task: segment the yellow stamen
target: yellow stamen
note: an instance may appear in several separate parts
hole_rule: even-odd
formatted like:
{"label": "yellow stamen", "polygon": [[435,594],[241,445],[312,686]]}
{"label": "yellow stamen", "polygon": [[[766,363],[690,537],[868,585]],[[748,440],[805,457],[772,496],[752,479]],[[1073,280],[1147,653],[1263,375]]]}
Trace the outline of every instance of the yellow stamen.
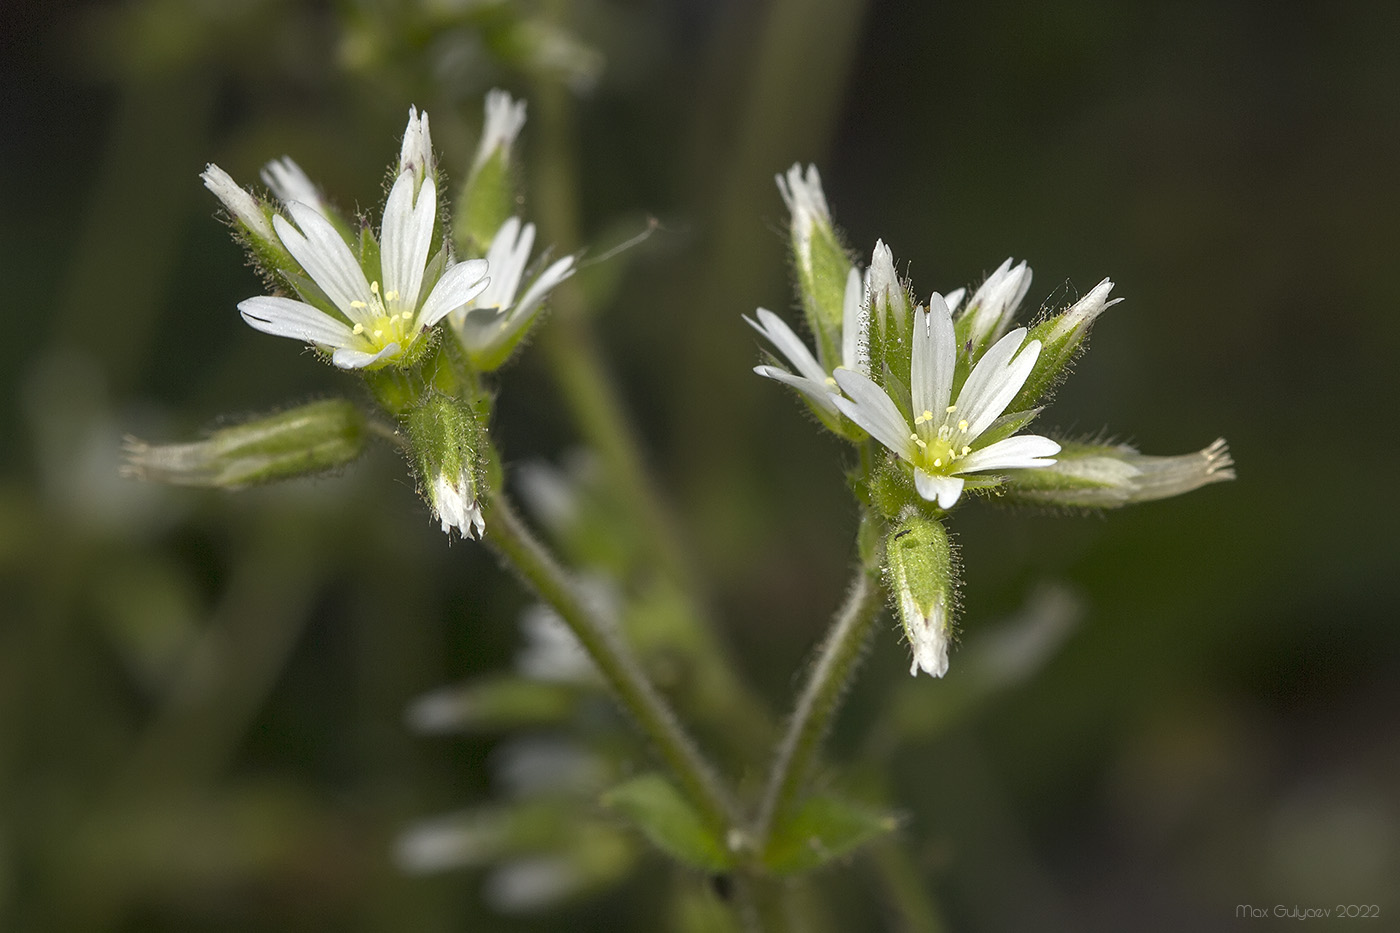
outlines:
{"label": "yellow stamen", "polygon": [[365,329],[363,324],[357,322],[352,329],[352,334],[359,335],[363,333]]}
{"label": "yellow stamen", "polygon": [[955,411],[957,406],[954,404],[950,405],[945,409],[946,413],[951,413]]}
{"label": "yellow stamen", "polygon": [[354,300],[350,303],[350,307],[358,309],[362,309],[367,307],[367,304],[362,301]]}
{"label": "yellow stamen", "polygon": [[967,431],[969,424],[968,420],[960,420],[958,423],[958,429],[961,431]]}
{"label": "yellow stamen", "polygon": [[377,328],[373,331],[373,337],[377,340],[382,337],[384,332],[383,329]]}
{"label": "yellow stamen", "polygon": [[966,456],[971,450],[970,446],[964,446],[961,450],[960,456]]}
{"label": "yellow stamen", "polygon": [[913,420],[916,425],[933,420],[933,415],[931,411],[925,410]]}

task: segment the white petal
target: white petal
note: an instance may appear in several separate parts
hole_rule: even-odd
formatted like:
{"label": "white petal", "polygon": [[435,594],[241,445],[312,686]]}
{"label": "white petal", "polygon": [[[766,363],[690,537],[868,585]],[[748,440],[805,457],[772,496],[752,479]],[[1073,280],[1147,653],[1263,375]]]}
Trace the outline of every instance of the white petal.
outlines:
{"label": "white petal", "polygon": [[940,422],[949,403],[956,359],[956,339],[950,313],[942,298],[936,293],[932,296],[929,311],[916,314],[913,338],[910,388],[916,418],[925,410],[933,413],[935,418],[930,427]]}
{"label": "white petal", "polygon": [[289,157],[284,156],[265,165],[261,171],[260,176],[278,199],[285,203],[300,202],[309,205],[322,214],[326,212],[325,202],[316,186],[296,162]]}
{"label": "white petal", "polygon": [[338,368],[346,369],[363,368],[381,360],[398,355],[401,349],[399,344],[395,342],[388,345],[378,352],[373,354],[357,350],[345,348],[335,350],[332,357],[333,362]]}
{"label": "white petal", "polygon": [[485,116],[481,139],[479,143],[472,170],[474,172],[491,157],[497,149],[503,147],[507,158],[515,140],[526,120],[526,104],[524,100],[514,101],[508,93],[499,89],[493,89],[487,93],[485,100]]}
{"label": "white petal", "polygon": [[915,468],[915,487],[920,496],[929,501],[937,500],[939,507],[946,510],[951,508],[957,501],[963,489],[965,481],[959,477],[930,474]]}
{"label": "white petal", "polygon": [[969,441],[977,436],[999,417],[1024,384],[1040,352],[1040,342],[1032,340],[1016,355],[1026,334],[1025,328],[1018,328],[1005,336],[989,349],[978,362],[962,388],[957,401],[957,418],[968,420],[969,426],[964,433],[965,440]]}
{"label": "white petal", "polygon": [[206,188],[216,195],[230,213],[254,234],[268,240],[274,239],[274,233],[260,204],[249,192],[241,187],[224,170],[210,162],[201,176]]}
{"label": "white petal", "polygon": [[841,365],[848,369],[868,374],[868,316],[864,315],[862,307],[863,289],[860,273],[854,268],[849,269],[843,301],[842,348]]}
{"label": "white petal", "polygon": [[486,276],[488,269],[486,261],[477,259],[458,263],[448,268],[439,279],[420,310],[417,324],[420,329],[431,327],[448,314],[466,304],[487,287],[489,280]]}
{"label": "white petal", "polygon": [[757,374],[785,384],[799,391],[821,409],[836,417],[840,414],[833,400],[829,385],[824,382],[817,382],[788,372],[773,366],[762,365],[755,367],[753,371]]}
{"label": "white petal", "polygon": [[291,254],[337,307],[354,321],[368,325],[373,323],[373,314],[370,309],[373,298],[362,269],[347,245],[330,222],[312,207],[299,202],[293,202],[285,205],[296,223],[296,227],[279,215],[274,215],[273,223],[278,236]]}
{"label": "white petal", "polygon": [[534,280],[511,312],[513,318],[519,319],[521,324],[528,323],[537,308],[547,294],[557,285],[571,276],[574,271],[574,256],[558,259]]}
{"label": "white petal", "polygon": [[245,300],[238,305],[239,311],[248,324],[261,332],[339,348],[351,346],[355,342],[350,328],[308,304],[288,298],[263,296]]}
{"label": "white petal", "polygon": [[802,341],[781,318],[764,308],[758,308],[756,312],[758,323],[746,317],[746,321],[763,335],[785,356],[795,369],[807,378],[820,383],[826,379],[827,373]]}
{"label": "white petal", "polygon": [[412,172],[415,179],[421,179],[431,175],[431,167],[433,162],[428,117],[426,112],[419,114],[415,107],[411,106],[402,144],[398,172]]}
{"label": "white petal", "polygon": [[1053,457],[1060,452],[1061,446],[1051,439],[1036,435],[1020,435],[1002,440],[976,451],[957,461],[957,468],[959,472],[1042,467],[1054,465]]}
{"label": "white petal", "polygon": [[867,376],[838,367],[832,375],[850,400],[837,397],[832,400],[844,414],[891,450],[907,460],[912,460],[914,449],[910,426],[888,395]]}
{"label": "white petal", "polygon": [[[415,203],[413,199],[415,183],[411,172],[400,173],[391,191],[385,206],[380,242],[385,304],[401,310],[415,310],[431,243],[432,230],[436,216],[436,194],[433,178],[425,178]],[[397,298],[391,300],[388,296],[397,293]]]}
{"label": "white petal", "polygon": [[536,232],[534,224],[526,224],[522,227],[519,219],[512,217],[505,222],[495,235],[487,252],[486,259],[490,265],[491,287],[480,297],[478,304],[484,307],[493,306],[507,308],[514,302],[529,259]]}
{"label": "white petal", "polygon": [[911,675],[916,675],[920,669],[934,677],[943,677],[948,668],[947,612],[943,600],[939,598],[927,613],[923,612],[907,591],[901,594],[901,615],[908,620],[917,620],[909,629],[910,645],[912,653]]}

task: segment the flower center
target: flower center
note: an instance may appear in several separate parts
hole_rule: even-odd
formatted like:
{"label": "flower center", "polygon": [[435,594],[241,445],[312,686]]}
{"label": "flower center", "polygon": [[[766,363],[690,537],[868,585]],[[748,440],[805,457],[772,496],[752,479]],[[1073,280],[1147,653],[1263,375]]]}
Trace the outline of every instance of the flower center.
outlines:
{"label": "flower center", "polygon": [[971,449],[965,442],[968,424],[966,420],[953,421],[957,406],[949,406],[941,418],[927,410],[914,417],[916,431],[909,436],[916,449],[913,464],[928,473],[947,474],[953,472],[955,462],[970,453]]}
{"label": "flower center", "polygon": [[368,308],[374,316],[369,324],[356,323],[351,331],[370,343],[376,352],[391,344],[396,342],[402,347],[406,346],[410,328],[414,318],[413,309],[399,310],[399,295],[397,291],[390,291],[381,295],[380,283],[376,280],[370,284],[372,299],[370,304],[360,301],[351,302],[351,307],[358,309]]}

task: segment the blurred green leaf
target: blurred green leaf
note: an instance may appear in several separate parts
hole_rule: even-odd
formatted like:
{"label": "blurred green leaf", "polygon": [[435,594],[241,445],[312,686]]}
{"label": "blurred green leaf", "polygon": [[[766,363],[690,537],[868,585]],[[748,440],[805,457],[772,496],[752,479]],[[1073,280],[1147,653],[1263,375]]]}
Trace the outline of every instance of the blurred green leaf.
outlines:
{"label": "blurred green leaf", "polygon": [[732,866],[732,858],[722,843],[702,821],[698,814],[668,780],[652,772],[630,780],[603,794],[602,804],[632,823],[646,838],[663,851],[686,864],[711,872],[720,872]]}
{"label": "blurred green leaf", "polygon": [[859,847],[897,828],[899,822],[894,816],[829,796],[820,795],[809,798],[785,820],[780,821],[775,828],[763,858],[764,865],[778,874],[796,874],[806,872],[849,854]]}

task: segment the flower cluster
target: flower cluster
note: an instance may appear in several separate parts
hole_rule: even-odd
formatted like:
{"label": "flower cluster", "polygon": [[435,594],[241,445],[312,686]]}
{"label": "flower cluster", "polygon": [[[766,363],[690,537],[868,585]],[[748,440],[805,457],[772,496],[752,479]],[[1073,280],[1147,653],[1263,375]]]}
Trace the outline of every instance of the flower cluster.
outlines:
{"label": "flower cluster", "polygon": [[779,316],[761,307],[749,322],[780,356],[755,368],[757,374],[792,387],[822,424],[859,447],[875,442],[886,456],[863,458],[853,477],[857,489],[884,524],[885,577],[914,655],[914,668],[941,677],[947,669],[955,577],[942,520],[968,489],[993,490],[1016,502],[1099,509],[1174,495],[1234,476],[1223,439],[1194,455],[1152,458],[1126,447],[1072,443],[1024,431],[1040,412],[1042,400],[1066,372],[1098,316],[1121,299],[1109,299],[1114,283],[1106,278],[1079,300],[1029,326],[1013,326],[1033,279],[1029,265],[1008,258],[970,295],[962,288],[915,303],[909,284],[898,276],[891,249],[878,240],[864,272],[851,261],[836,231],[817,170],[795,165],[776,181],[791,214],[790,241],[798,291],[815,352]]}

